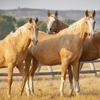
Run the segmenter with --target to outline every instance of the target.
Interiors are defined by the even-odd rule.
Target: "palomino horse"
[[[86,9],[85,16],[85,17],[71,25],[68,28],[64,29],[57,34],[58,35],[53,35],[52,38],[48,39],[45,40],[39,43],[35,46],[31,46],[30,50],[31,50],[32,55],[34,56],[33,61],[32,67],[30,71],[30,75],[29,77],[31,81],[31,87],[33,91],[33,87],[32,78],[38,66],[38,61],[46,65],[56,65],[61,63],[61,83],[60,90],[62,97],[64,94],[64,84],[66,77],[66,72],[68,68],[68,66],[70,63],[73,67],[73,74],[75,82],[75,91],[78,96],[78,94],[80,89],[79,86],[79,59],[82,53],[82,46],[84,41],[88,34],[89,38],[90,37],[94,36],[94,28],[95,22],[94,18],[95,14],[95,11],[93,11],[92,15],[89,15],[87,10]],[[27,66],[27,61],[26,64]]]
[[[29,22],[22,26],[18,28],[15,32],[16,33],[11,33],[4,39],[0,41],[0,54],[1,52],[0,57],[0,68],[4,68],[8,67],[8,97],[10,97],[11,93],[11,85],[13,80],[12,78],[13,72],[13,68],[16,66],[23,77],[23,83],[21,89],[21,93],[22,95],[24,84],[25,86],[24,81],[26,81],[26,77],[23,65],[23,59],[24,61],[27,55],[27,49],[30,44],[31,40],[35,42],[33,43],[36,44],[37,42],[37,35],[38,31],[37,30],[37,26],[38,18],[36,18],[34,24],[32,21],[32,17],[31,19],[30,17]]]
[[[83,46],[83,51],[81,56],[80,61],[89,61],[94,60],[100,58],[100,55],[98,51],[99,51],[98,47],[99,49],[99,44],[100,40],[99,42],[100,38],[99,39],[100,35],[100,31],[99,31],[95,33],[96,35],[93,39],[89,39],[87,38],[84,43]],[[56,30],[56,33],[57,31],[58,33],[60,28],[61,29],[60,27],[59,29],[58,28],[59,26],[62,27],[61,25],[56,24],[52,25],[54,24],[51,24],[50,23],[56,22],[52,20],[54,19],[51,18],[49,18],[53,16],[51,16],[50,15],[50,12],[48,11],[47,15],[50,16],[50,17],[49,16],[47,22],[47,26],[48,28],[48,24],[50,26],[51,25],[51,28],[54,30]],[[69,74],[70,87],[70,91],[69,94],[72,95],[73,88],[73,84],[72,80],[73,78],[71,70],[71,67],[68,68]],[[80,69],[82,69],[83,64],[80,64]],[[41,68],[41,66],[39,66],[38,71],[38,73]],[[55,15],[58,15],[57,11],[56,10]],[[50,33],[50,28],[49,31]],[[58,30],[57,30],[55,29],[58,29]]]
[[[50,34],[51,34],[53,31],[55,35],[58,34],[59,30],[60,32],[61,30],[69,27],[68,25],[64,23],[60,20],[58,18],[58,11],[56,10],[54,15],[51,15],[50,11],[48,9],[47,16],[48,16],[47,23],[47,33]],[[37,70],[37,72],[39,72],[41,68],[41,66],[39,66]]]
[[[31,52],[31,48],[28,48],[27,51],[27,56],[25,60],[25,69],[27,76],[29,76],[29,72],[31,60],[33,56]],[[50,35],[44,32],[40,31],[38,31],[38,41],[41,42],[51,38],[54,38],[54,35]],[[30,80],[29,79],[29,77],[26,82],[26,92],[29,97],[30,93],[30,91],[32,95],[34,91],[33,88],[33,82],[32,84],[33,78],[30,78]],[[31,43],[30,47],[32,45]],[[29,83],[30,82],[30,85]]]
[[[58,11],[55,11],[55,14],[53,15],[52,16],[49,10],[47,13],[48,18],[47,23],[47,33],[50,34],[51,34],[53,31],[55,35],[56,34],[61,30],[69,27],[69,26],[58,19]]]
[[[94,38],[90,39],[86,39],[83,45],[83,51],[81,56],[80,61],[88,61],[95,60],[99,58],[100,58],[100,31],[98,31],[97,33],[96,31]],[[73,83],[72,79],[73,81],[73,76],[71,66],[68,68],[69,75],[70,87],[70,95],[72,95],[73,89]]]

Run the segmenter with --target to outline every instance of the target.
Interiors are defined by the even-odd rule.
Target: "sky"
[[[25,8],[40,9],[55,10],[87,10],[85,9],[92,10],[100,10],[100,0],[0,0],[0,9],[8,10],[9,9],[15,9],[19,7],[21,8]]]

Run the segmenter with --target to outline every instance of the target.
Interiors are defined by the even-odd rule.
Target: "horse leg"
[[[61,96],[64,96],[64,84],[66,77],[66,73],[69,63],[68,59],[66,58],[65,58],[60,61],[62,62],[61,69],[61,84],[60,88]]]
[[[72,96],[73,88],[73,77],[72,66],[70,64],[68,67],[68,72],[70,85],[69,95]]]
[[[13,71],[14,65],[11,63],[9,63],[8,66],[8,94],[7,92],[9,98],[11,94],[11,86],[13,81],[12,77],[13,75]]]
[[[42,66],[40,64],[37,69],[37,72],[40,72]]]
[[[32,67],[30,71],[29,80],[31,82],[29,82],[31,94],[34,94],[34,90],[33,81],[33,77],[38,66],[38,62],[34,57],[32,60]]]
[[[28,78],[27,77],[26,84],[26,92],[29,97],[30,93],[29,82],[29,71],[31,63],[32,56],[30,52],[28,50],[27,58],[26,56],[25,63],[25,72]]]
[[[23,64],[23,63],[17,66],[17,67],[23,78],[23,82],[20,90],[21,96],[22,94],[23,93],[26,80],[27,77],[25,71]]]
[[[79,95],[80,88],[79,85],[79,60],[77,60],[72,63],[73,69],[73,74],[75,86],[75,89],[76,95]]]
[[[83,66],[84,63],[80,63],[79,66],[80,71],[81,70]]]

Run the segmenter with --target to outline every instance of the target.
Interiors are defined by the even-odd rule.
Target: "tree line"
[[[10,35],[11,30],[13,32],[15,32],[16,29],[21,26],[28,22],[29,18],[23,18],[16,20],[16,18],[14,17],[1,14],[0,15],[0,40],[1,40],[7,36],[9,33]],[[46,22],[45,22],[41,20],[39,20],[38,25],[40,31],[42,31],[46,32]],[[76,21],[74,20],[69,19],[65,19],[61,21],[63,21],[63,22],[69,25],[73,23],[74,22]]]

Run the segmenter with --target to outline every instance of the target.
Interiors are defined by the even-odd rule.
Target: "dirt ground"
[[[20,76],[14,76],[13,79],[12,89],[11,94],[11,98],[10,96],[9,100],[100,100],[100,72],[98,72],[96,77],[94,73],[92,74],[80,74],[80,81],[79,79],[80,87],[80,96],[75,96],[75,94],[73,91],[73,95],[71,98],[68,93],[69,93],[69,86],[68,75],[66,75],[67,77],[66,76],[65,89],[65,97],[60,97],[60,91],[59,93],[60,83],[60,79],[61,79],[60,75],[55,75],[53,79],[52,75],[46,76],[35,76],[34,79],[34,85],[35,91],[34,89],[35,94],[28,97],[27,96],[25,91],[25,89],[23,94],[21,97],[19,93],[22,82],[22,77]],[[0,79],[0,100],[8,100],[7,94],[8,84],[7,79],[8,77],[1,76]],[[84,65],[82,70],[86,70],[90,69],[90,65],[88,64],[86,64]],[[56,71],[60,71],[61,67],[62,66],[53,66],[53,70]],[[46,70],[48,73],[48,68],[46,66],[42,66],[41,71],[41,72],[45,72]],[[100,71],[100,63],[95,63],[96,69],[99,69]],[[7,71],[7,69],[0,69],[0,73],[6,73]],[[15,67],[14,72],[14,73],[18,72],[18,71]]]

